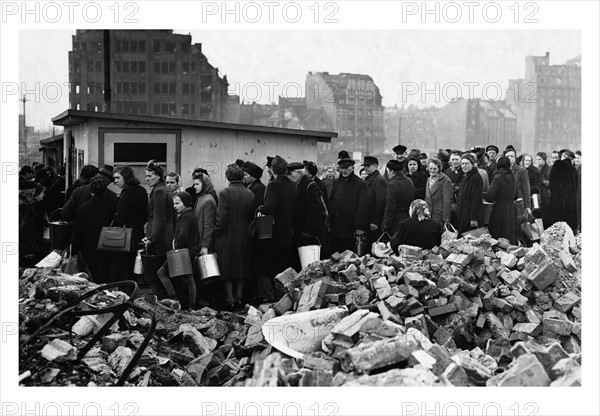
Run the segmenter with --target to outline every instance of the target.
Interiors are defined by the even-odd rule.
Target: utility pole
[[[23,105],[23,124],[22,128],[23,134],[24,155],[26,159],[25,163],[28,164],[29,162],[27,153],[27,133],[26,112],[26,106],[27,98],[26,100],[26,95],[25,93],[22,97],[21,101]]]
[[[110,54],[111,54],[110,41],[110,30],[103,30],[103,41],[104,81],[104,112],[111,112],[112,91],[111,90],[111,64],[110,66],[111,61]]]

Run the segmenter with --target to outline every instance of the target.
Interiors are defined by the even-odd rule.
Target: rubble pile
[[[496,240],[487,235],[447,241],[431,250],[400,245],[399,256],[361,257],[350,251],[334,254],[329,260],[312,263],[299,273],[290,268],[275,278],[280,301],[255,307],[248,306],[244,314],[215,311],[209,308],[189,312],[181,311],[178,302],[147,296],[134,299],[134,304],[155,313],[158,327],[124,385],[245,386],[526,386],[576,386],[581,384],[581,243],[565,223],[557,223],[545,231],[539,243],[530,248],[511,246],[505,239]],[[68,276],[29,268],[21,278],[21,383],[25,385],[111,385],[120,377],[148,331],[151,319],[127,312],[79,363],[74,358],[106,317],[96,317],[87,324],[89,332],[77,330],[77,322],[60,321],[33,342],[27,337],[43,324],[44,318],[81,293],[95,286],[83,277]],[[123,299],[125,293],[105,291],[86,302],[97,307],[108,299]]]

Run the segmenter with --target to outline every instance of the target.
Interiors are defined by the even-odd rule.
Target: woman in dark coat
[[[476,161],[473,155],[469,153],[464,153],[461,159],[461,168],[465,174],[460,185],[457,210],[458,214],[458,223],[457,229],[459,233],[463,233],[478,227],[482,222],[482,214],[483,202],[482,198],[483,192],[483,180],[476,166]]]
[[[115,215],[111,226],[120,227],[132,228],[131,253],[112,253],[110,282],[113,282],[132,279],[133,270],[137,248],[144,236],[144,231],[143,227],[147,220],[148,198],[146,190],[140,185],[140,181],[136,178],[133,169],[128,166],[117,167],[114,174],[115,183],[121,190],[118,200]]]
[[[231,309],[241,305],[244,283],[251,271],[248,227],[253,217],[254,211],[254,194],[243,186],[242,181],[244,175],[242,169],[236,164],[230,164],[224,173],[230,185],[219,193],[219,204],[217,209],[216,226],[216,248],[221,276],[221,280],[225,282],[226,297],[226,306]]]
[[[172,249],[172,243],[174,236],[174,211],[171,193],[164,183],[164,169],[155,161],[151,159],[146,168],[146,181],[152,189],[149,199],[148,208],[148,221],[146,229],[146,236],[142,241],[147,244],[149,253],[154,254],[163,254]]]
[[[426,187],[428,176],[419,160],[416,156],[411,156],[407,158],[407,163],[408,173],[406,176],[413,182],[415,190],[414,191],[414,199],[425,199],[426,195]]]
[[[266,280],[258,275],[257,297],[267,299],[275,299],[273,277],[290,267],[293,250],[293,239],[292,212],[296,187],[287,175],[287,161],[279,156],[270,159],[270,166],[274,179],[266,185],[264,206],[258,208],[260,213],[267,215],[272,215],[274,222],[272,232],[272,237],[269,241],[271,250],[269,260],[271,266],[270,275]]]
[[[550,197],[548,210],[544,211],[543,223],[545,228],[549,228],[554,223],[560,221],[565,221],[573,230],[577,230],[577,208],[576,204],[577,176],[575,168],[569,159],[556,161],[552,166],[549,177]]]
[[[416,199],[411,204],[409,210],[409,218],[401,222],[397,233],[392,236],[390,243],[392,249],[398,255],[398,245],[407,245],[430,249],[440,244],[442,232],[438,222],[432,220],[428,205],[424,200]]]
[[[95,176],[91,181],[90,190],[92,194],[92,198],[79,207],[76,213],[73,227],[72,246],[72,254],[81,254],[86,264],[94,282],[104,284],[109,282],[110,262],[110,253],[97,251],[97,247],[102,228],[109,226],[112,221],[116,211],[116,203],[111,199],[105,198],[104,194],[108,183],[103,179]]]
[[[530,154],[525,154],[522,158],[522,166],[526,169],[530,185],[530,195],[536,194],[540,194],[540,189],[542,185],[542,178],[539,172],[533,163],[533,158]]]
[[[483,194],[484,199],[489,202],[494,202],[490,219],[489,228],[489,232],[494,239],[505,238],[512,244],[516,244],[517,240],[515,233],[515,218],[514,201],[516,197],[516,184],[515,179],[510,168],[510,161],[507,157],[503,156],[497,160],[497,169],[494,175],[492,182],[488,191]]]

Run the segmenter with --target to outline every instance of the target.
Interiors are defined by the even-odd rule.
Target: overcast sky
[[[254,31],[226,30],[216,31],[176,30],[175,33],[192,34],[192,43],[203,43],[203,51],[212,65],[219,68],[221,75],[227,75],[231,93],[236,93],[247,101],[255,100],[261,103],[276,102],[279,95],[295,96],[304,94],[304,83],[308,71],[327,71],[332,74],[346,72],[370,75],[381,91],[384,106],[403,105],[445,105],[445,97],[455,96],[458,84],[464,97],[469,96],[468,82],[487,86],[486,98],[495,98],[500,92],[504,97],[508,79],[524,77],[525,56],[550,54],[550,64],[561,64],[581,53],[581,31],[547,30],[524,31],[516,30],[422,30],[402,31],[398,30],[322,31],[295,30],[291,31],[258,30]],[[39,82],[40,94],[28,96],[27,111],[28,124],[40,129],[51,127],[50,119],[68,108],[68,59],[73,30],[21,30],[19,38],[19,63],[20,81],[30,90]],[[426,89],[440,92],[440,101],[429,93],[423,101],[421,92]],[[482,88],[476,87],[474,96],[482,97]],[[60,84],[63,89],[59,94],[54,83]]]

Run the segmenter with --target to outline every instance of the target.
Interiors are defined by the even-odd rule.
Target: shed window
[[[161,163],[166,163],[167,159],[167,143],[114,143],[114,163],[145,163],[149,160],[153,159]]]

